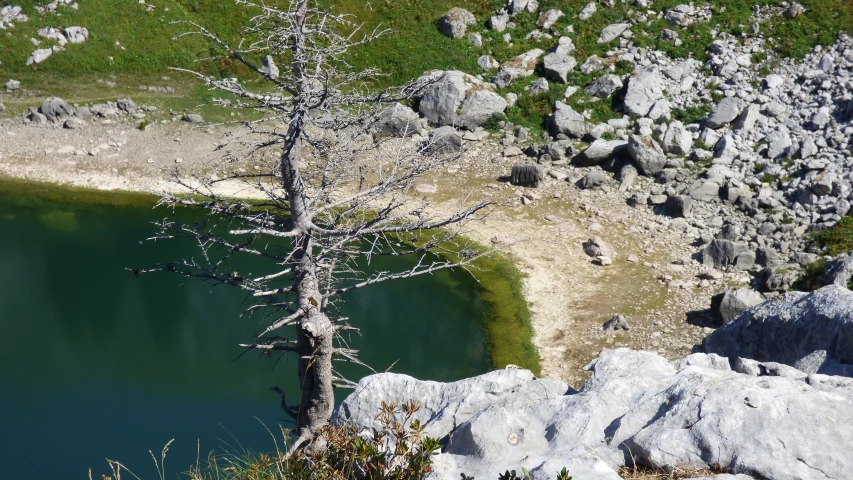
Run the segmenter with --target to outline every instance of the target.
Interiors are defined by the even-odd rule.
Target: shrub
[[[211,453],[203,466],[200,462],[192,467],[186,476],[193,480],[420,480],[432,471],[431,456],[439,447],[438,440],[424,435],[422,425],[412,417],[420,408],[420,404],[414,400],[400,405],[383,403],[376,419],[380,422],[381,428],[373,432],[371,436],[360,435],[353,425],[329,425],[321,429],[313,447],[298,449],[292,452],[276,447],[276,451],[270,454],[245,451],[233,451],[218,455]],[[118,462],[107,460],[113,475],[103,476],[103,480],[120,480],[123,471],[138,479],[128,468]],[[162,452],[160,463],[155,459],[159,479],[165,478],[166,474],[162,467],[169,445]],[[284,430],[285,448],[289,438],[288,432]]]
[[[826,259],[821,259],[810,264],[806,265],[800,277],[794,282],[792,286],[794,290],[805,291],[812,291],[820,287],[818,280],[826,263]]]
[[[823,253],[833,256],[853,250],[853,217],[848,216],[841,219],[833,229],[815,232],[811,236],[811,243],[821,249]]]
[[[761,182],[769,184],[774,184],[778,181],[778,177],[775,175],[768,173],[764,173],[760,178]]]
[[[694,106],[683,109],[677,109],[672,111],[672,117],[676,120],[678,120],[685,124],[700,123],[703,118],[709,113],[711,108],[710,105],[704,105],[700,106]]]

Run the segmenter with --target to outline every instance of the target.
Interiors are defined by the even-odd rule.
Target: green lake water
[[[240,357],[239,343],[257,332],[261,319],[242,316],[245,294],[166,274],[137,277],[127,270],[198,253],[191,245],[176,243],[139,243],[155,230],[151,224],[169,213],[148,208],[85,205],[6,194],[0,187],[0,442],[3,479],[85,479],[91,466],[94,479],[108,472],[105,457],[122,462],[143,479],[158,478],[148,451],[158,454],[168,440],[175,439],[166,461],[167,476],[175,478],[200,456],[225,447],[270,451],[275,446],[264,426],[277,433],[284,416],[270,387],[277,384],[297,399],[294,362],[286,358],[262,357],[252,353]],[[484,307],[476,283],[467,273],[443,271],[435,275],[385,283],[353,292],[341,310],[363,333],[352,337],[351,346],[362,351],[361,359],[380,372],[388,368],[420,378],[448,381],[483,373],[490,368],[479,323]],[[370,372],[362,367],[341,364],[339,369],[354,381]],[[407,262],[398,260],[380,267],[405,267]],[[339,401],[348,391],[339,391]]]

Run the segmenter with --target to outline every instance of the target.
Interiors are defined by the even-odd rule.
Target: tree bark
[[[306,21],[308,0],[299,0],[296,6],[296,28],[292,43],[292,68],[297,84],[297,97],[286,136],[281,157],[281,170],[283,187],[287,191],[293,225],[303,233],[294,239],[296,267],[295,290],[299,307],[303,315],[297,328],[297,349],[300,357],[297,365],[301,394],[296,423],[296,432],[299,438],[312,437],[329,422],[334,406],[334,399],[332,365],[334,329],[330,320],[322,310],[323,298],[320,291],[318,274],[313,253],[313,241],[310,230],[313,223],[307,208],[304,184],[299,172],[300,149],[305,117],[308,113],[309,92],[305,80],[305,41],[304,26]]]
[[[295,240],[298,244],[297,256],[296,289],[299,306],[304,314],[297,329],[297,349],[300,357],[297,366],[301,392],[300,402],[298,409],[296,434],[300,437],[310,437],[316,434],[319,429],[328,423],[334,407],[334,399],[332,365],[334,328],[329,318],[321,309],[322,297],[320,292],[317,272],[311,252],[313,240],[310,236],[304,235]]]

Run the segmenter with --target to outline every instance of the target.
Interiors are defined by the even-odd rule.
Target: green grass
[[[30,18],[29,22],[17,24],[11,35],[7,34],[0,51],[3,76],[14,75],[21,76],[34,71],[40,74],[58,75],[65,79],[87,77],[100,74],[137,74],[156,75],[167,74],[167,67],[192,67],[196,59],[209,55],[209,47],[201,38],[191,37],[173,42],[172,38],[190,27],[170,23],[181,20],[193,20],[206,25],[229,39],[235,39],[243,25],[249,19],[249,12],[229,1],[171,0],[158,1],[154,12],[146,12],[144,7],[135,0],[92,0],[81,2],[78,10],[59,7],[60,16],[53,14],[38,14],[33,7],[41,2],[34,0],[17,0],[13,2],[3,0],[2,5],[13,3],[21,6]],[[86,27],[90,32],[89,40],[83,44],[67,45],[65,51],[53,54],[48,60],[37,66],[26,66],[25,62],[34,48],[29,37],[39,38],[35,32],[42,27],[65,27],[74,25]],[[228,66],[206,62],[200,66],[209,73]],[[116,46],[117,40],[124,48]],[[45,40],[42,45],[51,45]]]
[[[700,123],[703,118],[710,113],[712,106],[709,104],[698,106],[692,106],[685,109],[676,109],[672,111],[672,118],[680,121],[684,124]]]
[[[60,8],[61,16],[38,14],[33,8],[39,0],[0,0],[0,6],[14,3],[23,7],[32,20],[0,34],[0,79],[17,78],[27,87],[81,101],[96,99],[113,100],[121,95],[92,81],[98,78],[114,79],[124,86],[162,85],[161,75],[174,77],[169,83],[180,90],[174,95],[149,95],[154,103],[179,110],[190,109],[218,121],[229,118],[229,113],[206,106],[213,94],[190,79],[168,71],[168,67],[195,68],[209,74],[240,77],[246,71],[232,62],[195,61],[210,55],[210,45],[198,37],[171,38],[190,28],[172,21],[194,20],[230,41],[235,41],[253,12],[226,0],[160,0],[153,12],[148,12],[135,0],[86,0],[77,11]],[[378,25],[396,32],[351,52],[347,60],[355,70],[374,66],[386,73],[369,85],[377,88],[405,83],[432,69],[455,69],[479,74],[476,58],[487,53],[502,62],[533,48],[549,49],[556,40],[523,40],[524,35],[535,28],[537,14],[523,13],[516,15],[512,46],[502,39],[504,33],[485,29],[486,20],[505,0],[373,0],[366,5],[365,0],[320,0],[321,4],[351,15],[367,31]],[[778,17],[763,25],[761,34],[773,38],[774,53],[755,56],[756,68],[766,72],[784,56],[802,57],[817,44],[827,45],[835,41],[839,32],[853,27],[853,0],[802,0],[808,11],[796,19]],[[659,40],[661,30],[671,27],[661,18],[634,28],[634,45],[659,48],[675,57],[709,58],[706,48],[713,40],[712,29],[740,35],[749,28],[752,5],[778,5],[776,0],[712,0],[712,20],[677,30],[684,45]],[[577,21],[577,15],[586,3],[575,0],[540,0],[540,11],[559,7],[565,14],[551,30],[560,33],[573,24],[574,55],[580,64],[591,55],[603,56],[619,42],[615,40],[606,44],[597,44],[599,34],[606,25],[626,19],[629,5],[620,3],[612,8],[600,8],[589,21]],[[24,65],[33,47],[29,40],[39,27],[82,25],[92,32],[88,43],[70,46],[36,67]],[[507,113],[511,122],[530,128],[534,135],[543,129],[542,118],[553,110],[553,101],[562,98],[563,85],[554,85],[547,95],[524,99]],[[465,39],[453,40],[438,33],[435,23],[443,13],[458,5],[473,12],[479,22],[468,30],[483,34],[483,47],[475,48]],[[591,104],[581,91],[567,101],[577,110],[592,109],[592,121],[605,121],[618,115],[608,101]],[[597,72],[588,76],[573,72],[570,84],[583,87],[607,72]],[[660,12],[680,4],[684,0],[658,0],[653,7]],[[516,92],[526,83],[520,80],[505,90]],[[685,111],[685,119],[696,120],[700,111]],[[629,65],[617,65],[617,74],[630,71]],[[18,114],[22,107],[12,103],[9,114]],[[270,5],[285,5],[287,0],[267,0]],[[131,89],[133,97],[148,95]]]
[[[847,216],[839,221],[832,229],[828,230],[813,232],[810,239],[811,243],[817,246],[824,253],[832,256],[853,251],[853,217]]]
[[[812,246],[817,247],[823,254],[833,256],[853,251],[853,217],[845,216],[832,229],[813,232],[809,235],[808,243]],[[822,273],[827,260],[822,258],[815,262],[806,266],[803,272],[794,285],[795,289],[803,291],[812,291],[820,287],[818,279]],[[848,286],[853,291],[853,279]]]
[[[769,174],[770,173],[765,173],[760,177],[760,181],[764,183],[770,184],[774,184],[774,185],[778,182],[778,178],[779,179],[777,175]]]
[[[774,48],[778,54],[784,57],[800,58],[809,53],[815,45],[830,45],[837,39],[839,32],[853,33],[853,0],[800,0],[800,3],[807,8],[807,13],[795,19],[779,18],[772,22],[768,33],[774,40]]]

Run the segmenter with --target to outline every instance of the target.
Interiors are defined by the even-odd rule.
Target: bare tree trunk
[[[297,333],[298,371],[301,393],[296,422],[297,435],[301,437],[313,435],[330,420],[334,404],[332,364],[334,328],[330,320],[321,308],[323,297],[320,291],[318,274],[312,250],[313,242],[309,232],[312,221],[307,211],[304,184],[299,172],[301,138],[307,107],[305,76],[305,42],[304,29],[307,13],[308,0],[299,0],[296,6],[296,26],[292,42],[292,68],[297,84],[298,96],[283,147],[281,158],[282,183],[288,194],[294,228],[305,232],[294,240],[296,244],[294,255],[297,262],[295,284],[295,291],[299,307],[303,313]]]
[[[186,69],[214,88],[241,97],[241,108],[256,108],[267,116],[266,121],[288,125],[283,137],[277,126],[270,131],[263,121],[244,123],[254,137],[241,144],[255,150],[280,145],[276,164],[264,163],[263,178],[277,178],[286,193],[267,191],[272,210],[248,214],[244,204],[216,195],[211,185],[223,179],[204,179],[202,187],[184,182],[175,171],[174,181],[194,195],[212,200],[205,202],[165,193],[161,197],[161,205],[185,204],[208,208],[220,226],[220,216],[236,222],[226,237],[206,224],[199,227],[164,220],[157,238],[190,238],[197,242],[205,255],[156,266],[146,271],[167,271],[205,280],[214,285],[225,284],[250,292],[257,303],[250,308],[266,306],[285,317],[277,318],[245,348],[297,353],[300,402],[295,408],[286,404],[284,390],[273,387],[281,396],[283,410],[296,421],[297,440],[291,450],[312,439],[329,420],[334,408],[334,386],[355,386],[332,371],[333,354],[358,364],[357,351],[338,344],[337,330],[357,330],[340,318],[329,318],[325,310],[329,301],[348,291],[391,280],[429,274],[439,270],[469,265],[488,251],[469,256],[466,245],[453,246],[459,229],[437,230],[462,225],[484,214],[493,203],[485,200],[471,206],[462,205],[450,215],[433,215],[419,202],[409,206],[407,196],[417,179],[432,169],[449,163],[455,157],[431,154],[413,145],[385,160],[381,142],[371,136],[380,112],[369,107],[408,99],[439,80],[430,77],[397,89],[363,93],[362,88],[377,74],[373,68],[355,72],[341,60],[351,48],[368,43],[390,32],[377,29],[359,37],[360,26],[344,16],[321,10],[310,0],[290,0],[284,10],[251,0],[235,0],[255,12],[248,29],[256,34],[247,46],[232,46],[195,22],[196,32],[225,52],[222,57],[240,62],[267,81],[266,87],[255,91],[250,84],[232,79],[225,81]],[[378,255],[408,256],[417,262],[408,270],[364,275],[356,259]],[[259,276],[238,274],[226,260],[238,254],[263,258],[276,264],[276,272]],[[263,52],[287,61],[287,67],[274,77],[251,60]],[[423,244],[405,246],[398,241],[398,235],[419,235],[426,230],[439,233]],[[270,238],[291,240],[284,253],[260,245]],[[431,259],[426,254],[449,250],[462,260]],[[303,147],[313,159],[323,159],[322,164],[302,166]],[[378,180],[366,186],[362,167],[368,168]],[[289,223],[270,219],[285,209],[290,213]],[[245,182],[249,176],[227,171],[225,177]],[[295,336],[280,336],[277,330],[295,326]],[[335,132],[334,139],[317,132]]]
[[[305,313],[297,330],[298,372],[301,394],[297,418],[297,435],[301,437],[314,434],[329,421],[334,407],[334,399],[332,365],[334,328],[329,318],[321,309],[322,296],[320,292],[317,272],[311,252],[313,240],[306,235],[295,239],[299,244],[296,254],[299,258],[296,276],[296,289],[299,306]]]

